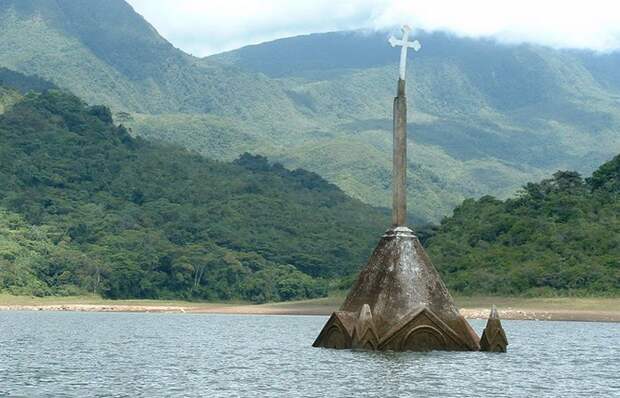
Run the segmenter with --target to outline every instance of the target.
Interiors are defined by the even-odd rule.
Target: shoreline
[[[166,302],[130,300],[126,302],[103,301],[90,303],[86,300],[73,299],[77,302],[65,302],[61,299],[56,302],[43,303],[36,300],[25,298],[21,301],[34,301],[30,303],[4,301],[0,295],[0,312],[9,311],[93,312],[124,313],[175,313],[198,314],[271,315],[297,315],[328,316],[340,306],[341,297],[293,302],[263,304],[205,303]],[[487,319],[490,311],[491,303],[496,303],[501,319],[508,320],[615,322],[620,322],[620,306],[616,305],[620,299],[573,299],[569,298],[551,299],[473,298],[475,299],[463,299],[460,308],[461,314],[467,319]],[[616,307],[619,310],[609,310]]]

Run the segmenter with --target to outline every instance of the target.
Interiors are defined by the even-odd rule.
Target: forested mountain
[[[271,110],[274,119],[290,114],[294,109],[286,96],[268,79],[231,70],[212,62],[205,62],[190,56],[175,48],[158,34],[156,30],[139,15],[123,0],[3,0],[0,4],[0,65],[31,75],[39,75],[72,92],[90,103],[104,103],[117,110],[155,114],[170,113],[195,114],[213,114],[246,119],[256,114],[250,112],[269,110],[266,105],[261,108],[260,100],[279,108]],[[257,104],[247,109],[247,102]]]
[[[232,160],[245,151],[266,155],[290,167],[302,167],[320,174],[352,196],[374,205],[389,206],[390,116],[398,53],[386,44],[387,33],[329,33],[279,40],[203,59],[194,58],[173,47],[123,0],[5,0],[0,3],[0,65],[30,74],[37,74],[93,103],[110,104],[118,121],[130,126],[135,134],[178,143],[213,158]],[[490,194],[508,196],[524,183],[565,167],[588,173],[619,150],[620,55],[555,50],[528,45],[504,46],[490,41],[462,39],[442,34],[418,34],[424,50],[412,57],[409,87],[411,141],[409,171],[410,207],[414,220],[438,220],[465,198]]]
[[[302,170],[290,171],[259,156],[245,154],[231,163],[209,160],[187,150],[132,138],[124,127],[113,125],[110,111],[104,106],[89,106],[74,96],[54,90],[38,93],[29,92],[42,84],[39,79],[13,74],[12,83],[20,88],[0,87],[0,102],[9,98],[11,103],[0,116],[0,290],[23,295],[75,294],[93,291],[108,297],[127,297],[270,300],[283,300],[324,295],[328,286],[345,287],[366,260],[389,221],[386,213],[349,197],[316,174]],[[487,196],[477,200],[467,200],[439,225],[417,231],[446,281],[455,292],[485,294],[617,294],[620,288],[620,155],[603,165],[585,182],[576,172],[558,172],[550,179],[524,187],[517,198],[503,201]]]
[[[529,45],[511,46],[499,45],[492,41],[464,39],[440,33],[428,34],[420,32],[415,35],[423,44],[422,51],[413,55],[409,61],[408,95],[410,104],[410,208],[427,219],[446,213],[447,203],[482,194],[509,195],[525,182],[538,179],[559,169],[574,169],[588,173],[620,151],[620,55],[557,50]],[[264,74],[285,84],[292,98],[310,114],[320,115],[326,124],[322,135],[295,146],[292,154],[278,153],[276,157],[317,171],[349,192],[372,203],[385,203],[390,188],[385,179],[390,170],[391,122],[391,99],[395,92],[394,79],[398,55],[385,43],[386,33],[341,32],[296,37],[244,48],[208,58],[233,65],[245,71]]]
[[[3,0],[0,4],[0,66],[41,76],[89,101],[111,105],[117,121],[126,124],[136,134],[182,144],[212,158],[232,160],[245,151],[265,155],[291,168],[300,167],[319,173],[351,195],[373,205],[389,206],[391,101],[394,94],[398,52],[386,44],[387,33],[338,32],[284,39],[202,59],[194,58],[173,47],[123,0]],[[506,46],[489,41],[463,39],[441,34],[417,33],[424,49],[412,56],[409,83],[410,119],[409,206],[414,220],[438,220],[465,198],[491,194],[501,197],[509,196],[521,185],[563,168],[588,173],[620,150],[620,55],[556,50],[528,45]]]
[[[114,126],[109,108],[87,105],[74,96],[57,91],[40,94],[30,93],[11,106],[0,118],[0,289],[22,294],[64,294],[95,291],[109,297],[166,297],[220,299],[242,298],[257,301],[313,297],[326,293],[326,279],[354,273],[367,257],[377,236],[385,229],[389,219],[385,213],[346,196],[340,189],[313,173],[302,170],[290,171],[259,156],[245,154],[233,163],[213,161],[179,148],[153,144],[131,137],[125,128]]]
[[[386,212],[346,196],[384,207],[389,203],[391,155],[390,116],[398,54],[384,43],[387,33],[338,32],[284,39],[202,59],[194,58],[173,47],[122,0],[1,0],[0,11],[0,290],[23,294],[65,294],[95,291],[109,297],[167,297],[264,301],[321,296],[331,282],[345,288],[389,222]],[[563,168],[588,173],[620,151],[620,55],[556,50],[528,45],[504,46],[490,41],[455,38],[448,35],[417,33],[425,48],[410,59],[410,207],[414,221],[438,220],[466,197],[484,197],[464,201],[440,226],[424,228],[419,233],[452,290],[463,293],[532,294],[618,294],[620,237],[619,156],[604,164],[585,182],[576,172],[560,172],[538,184],[527,184],[513,200],[482,195],[508,196],[520,186]],[[197,152],[145,141],[136,135],[180,144]],[[80,95],[89,103],[112,106],[90,106],[60,88]],[[268,156],[284,166],[245,151]]]

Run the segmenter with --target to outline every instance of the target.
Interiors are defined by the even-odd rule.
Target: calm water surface
[[[233,316],[227,315],[0,312],[0,397],[165,397],[172,396],[195,397],[480,397],[487,396],[532,397],[620,397],[620,324],[564,322],[503,321],[510,343],[508,354],[472,353],[381,353],[316,349],[310,346],[327,318],[296,316]],[[472,326],[480,333],[485,322],[475,321]]]

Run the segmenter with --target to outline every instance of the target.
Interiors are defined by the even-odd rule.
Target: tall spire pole
[[[398,46],[402,46],[398,82],[397,95],[394,100],[393,115],[393,206],[392,221],[393,227],[407,226],[406,174],[407,166],[407,104],[405,92],[406,83],[406,70],[407,52],[408,48],[413,48],[416,52],[421,48],[420,44],[417,40],[412,42],[408,42],[408,37],[411,30],[406,24],[402,29],[403,35],[401,41],[391,36],[389,42],[393,47]]]
[[[405,93],[405,80],[398,79],[398,95],[395,97],[393,109],[394,113],[393,120],[393,183],[393,202],[392,223],[394,227],[402,226],[406,226],[407,222],[406,180],[407,150],[407,139],[406,135],[407,115],[407,105]]]

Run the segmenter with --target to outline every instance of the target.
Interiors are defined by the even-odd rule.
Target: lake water
[[[420,353],[384,353],[315,349],[310,345],[328,318],[305,316],[242,316],[220,315],[31,312],[0,312],[0,396],[19,397],[181,397],[465,397],[503,396],[516,397],[620,397],[620,324],[600,323],[514,321],[503,321],[510,343],[508,354],[444,352]],[[485,322],[475,320],[472,325],[480,334]]]

